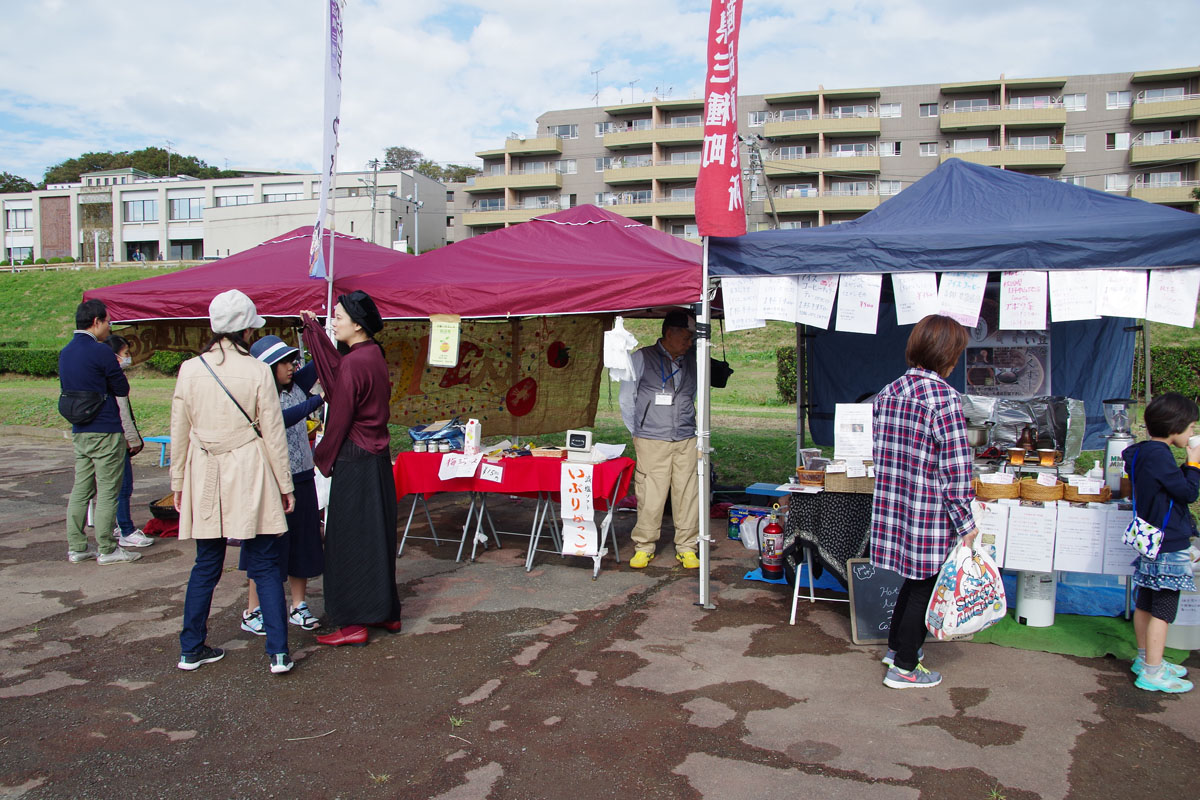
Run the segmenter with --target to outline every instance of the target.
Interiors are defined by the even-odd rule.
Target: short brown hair
[[[906,347],[906,360],[909,366],[946,374],[956,365],[966,346],[968,338],[965,328],[955,320],[947,316],[937,315],[929,315],[917,323],[910,335]]]

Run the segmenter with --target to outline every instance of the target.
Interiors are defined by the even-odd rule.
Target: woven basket
[[[149,510],[154,518],[164,521],[173,521],[179,519],[179,515],[174,506],[174,493],[169,493],[164,497],[149,504]]]
[[[1026,478],[1019,481],[1021,499],[1042,502],[1050,502],[1064,499],[1064,483],[1058,482],[1052,487],[1048,487],[1038,484],[1036,479]]]
[[[801,485],[812,486],[824,486],[825,480],[825,472],[822,470],[808,470],[801,468],[797,468],[796,472],[798,480]]]
[[[1081,494],[1075,486],[1066,483],[1064,490],[1064,499],[1071,502],[1108,502],[1112,496],[1111,490],[1106,486],[1102,486],[1099,494]]]
[[[972,482],[977,499],[985,501],[992,501],[1002,499],[1017,499],[1020,495],[1020,487],[1018,483],[1003,484],[983,483],[977,479]]]

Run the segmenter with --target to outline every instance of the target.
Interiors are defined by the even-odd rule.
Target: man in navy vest
[[[94,392],[106,396],[98,414],[89,423],[71,426],[75,453],[75,480],[68,504],[67,529],[70,563],[81,563],[95,559],[100,565],[137,561],[142,554],[121,549],[113,534],[117,501],[124,473],[126,445],[116,397],[129,395],[129,384],[120,365],[106,342],[112,332],[106,308],[99,300],[90,300],[79,304],[76,314],[76,327],[72,339],[59,354],[59,376],[62,390]],[[89,547],[85,529],[88,505],[94,497],[96,502],[93,522],[100,553]]]
[[[691,351],[694,335],[694,319],[684,311],[671,311],[664,319],[661,338],[653,345],[634,352],[631,357],[634,380],[621,382],[620,403],[623,421],[633,437],[637,463],[633,480],[638,504],[638,517],[632,535],[636,551],[629,564],[634,568],[644,568],[655,555],[656,544],[660,536],[663,512],[668,493],[671,498],[677,560],[686,568],[695,569],[700,565],[696,552],[699,531],[695,396],[697,387],[695,355]]]

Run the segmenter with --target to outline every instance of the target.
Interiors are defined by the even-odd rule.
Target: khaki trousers
[[[88,542],[85,528],[89,501],[95,497],[96,503],[93,519],[93,526],[100,554],[111,553],[118,545],[113,533],[117,501],[125,469],[126,441],[122,433],[74,433],[73,438],[75,453],[75,480],[68,504],[67,519],[67,534],[70,551],[81,552],[87,550]]]
[[[638,514],[632,537],[636,550],[653,554],[661,533],[663,510],[669,491],[672,504],[672,517],[675,529],[674,543],[677,552],[696,552],[699,532],[698,515],[698,483],[696,438],[673,442],[633,437],[636,456],[634,486],[638,504]]]

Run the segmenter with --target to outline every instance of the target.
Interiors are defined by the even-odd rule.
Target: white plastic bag
[[[966,546],[960,542],[952,550],[942,567],[927,609],[926,624],[931,635],[940,640],[951,639],[976,633],[985,629],[1001,619],[1007,613],[1006,598],[1000,572],[994,561],[984,550]]]

